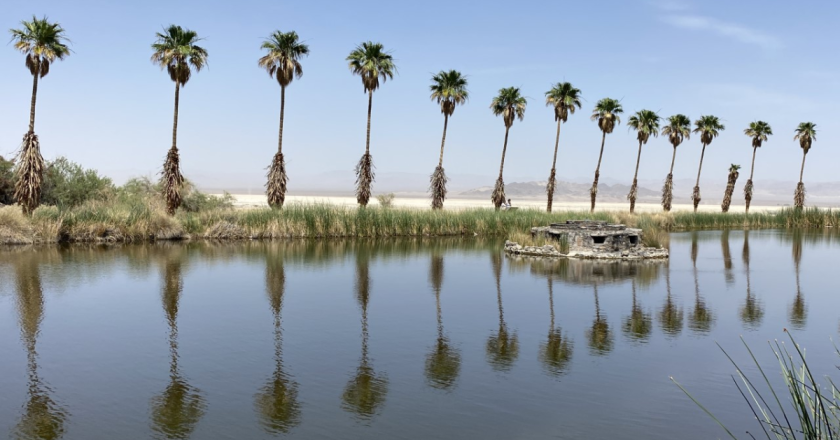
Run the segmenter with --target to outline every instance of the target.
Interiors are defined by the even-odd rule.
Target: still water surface
[[[840,301],[835,283],[840,235],[778,231],[674,233],[670,239],[671,261],[664,263],[597,263],[581,261],[536,261],[503,257],[498,240],[438,239],[215,244],[203,243],[111,247],[15,248],[0,250],[0,438],[51,439],[257,439],[283,437],[305,439],[582,439],[705,439],[725,436],[668,378],[673,375],[737,433],[760,430],[731,380],[734,368],[714,343],[718,342],[752,373],[740,334],[773,373],[776,362],[766,343],[789,329],[806,348],[815,375],[836,374],[837,358],[829,338],[837,336]]]

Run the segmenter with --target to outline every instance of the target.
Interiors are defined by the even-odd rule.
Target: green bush
[[[53,161],[47,163],[43,182],[41,204],[57,206],[62,209],[78,206],[91,199],[106,199],[112,196],[115,188],[110,178],[100,176],[97,171],[83,168],[82,166],[63,157],[59,157]]]
[[[13,162],[6,160],[0,155],[0,205],[10,205],[14,203],[14,183]]]

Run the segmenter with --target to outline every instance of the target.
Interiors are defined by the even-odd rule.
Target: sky
[[[505,181],[546,180],[550,169],[556,126],[543,94],[556,82],[568,81],[583,91],[583,107],[562,126],[558,164],[558,180],[592,181],[602,134],[589,118],[595,102],[606,97],[620,99],[625,110],[621,124],[606,139],[601,181],[631,183],[638,145],[625,123],[633,112],[650,108],[664,117],[681,112],[693,119],[709,113],[721,117],[727,128],[706,150],[702,179],[724,183],[730,163],[741,164],[748,174],[752,148],[742,130],[757,118],[770,123],[775,133],[757,153],[755,179],[797,180],[802,154],[793,132],[799,121],[817,122],[818,138],[807,158],[805,181],[837,181],[839,127],[832,115],[840,92],[840,66],[833,36],[840,14],[837,0],[807,1],[758,0],[518,1],[439,1],[375,3],[365,6],[360,2],[240,0],[236,2],[149,0],[141,2],[32,0],[0,3],[0,26],[8,29],[35,15],[46,15],[66,28],[73,54],[53,67],[39,85],[36,127],[46,159],[63,156],[112,177],[118,183],[135,176],[155,176],[170,145],[174,86],[167,74],[150,62],[151,44],[164,25],[177,24],[197,31],[209,53],[209,67],[194,75],[181,93],[178,139],[184,174],[204,187],[260,188],[277,145],[280,89],[257,64],[262,40],[275,30],[295,30],[310,48],[310,55],[302,60],[304,75],[287,88],[284,143],[291,193],[325,182],[353,182],[353,168],[364,150],[367,101],[360,78],[351,74],[344,59],[357,44],[368,40],[380,42],[394,55],[399,74],[374,93],[371,150],[378,175],[428,176],[437,164],[443,120],[439,106],[429,99],[430,78],[436,71],[456,69],[468,76],[470,100],[454,112],[447,134],[444,164],[454,187],[480,181],[491,186],[498,171],[504,135],[504,122],[489,111],[490,102],[501,87],[517,86],[529,100],[525,118],[511,127],[505,170]],[[0,155],[13,156],[27,127],[32,78],[21,55],[9,44],[0,48]],[[667,175],[672,149],[664,136],[644,145],[639,179],[659,182]],[[694,179],[702,147],[697,136],[678,148],[674,179]]]

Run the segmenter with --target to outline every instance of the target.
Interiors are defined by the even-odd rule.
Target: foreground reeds
[[[130,198],[123,200],[89,201],[77,207],[61,210],[55,207],[39,207],[30,218],[22,215],[19,206],[0,207],[0,244],[51,242],[90,242],[94,241],[127,242],[179,239],[267,239],[290,238],[431,236],[453,236],[472,235],[506,237],[518,232],[527,232],[529,228],[567,220],[591,219],[624,224],[642,229],[652,245],[668,232],[690,230],[782,228],[823,228],[840,226],[840,211],[828,209],[784,209],[774,212],[745,214],[693,213],[689,212],[628,214],[621,212],[598,212],[568,211],[549,213],[539,210],[498,211],[479,208],[460,211],[344,207],[322,204],[289,204],[283,210],[261,209],[239,210],[228,208],[209,208],[192,212],[181,210],[173,217],[166,215],[166,205],[162,199]]]

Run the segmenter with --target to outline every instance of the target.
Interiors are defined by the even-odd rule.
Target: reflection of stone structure
[[[637,259],[668,258],[668,250],[649,248],[642,245],[642,231],[638,229],[628,228],[624,225],[608,224],[607,222],[583,220],[584,221],[567,221],[563,223],[554,223],[547,227],[536,227],[531,229],[532,236],[542,236],[558,242],[560,249],[553,245],[548,245],[541,247],[521,246],[517,243],[507,242],[504,250],[509,253],[516,254],[556,257],[562,257],[596,259]]]

